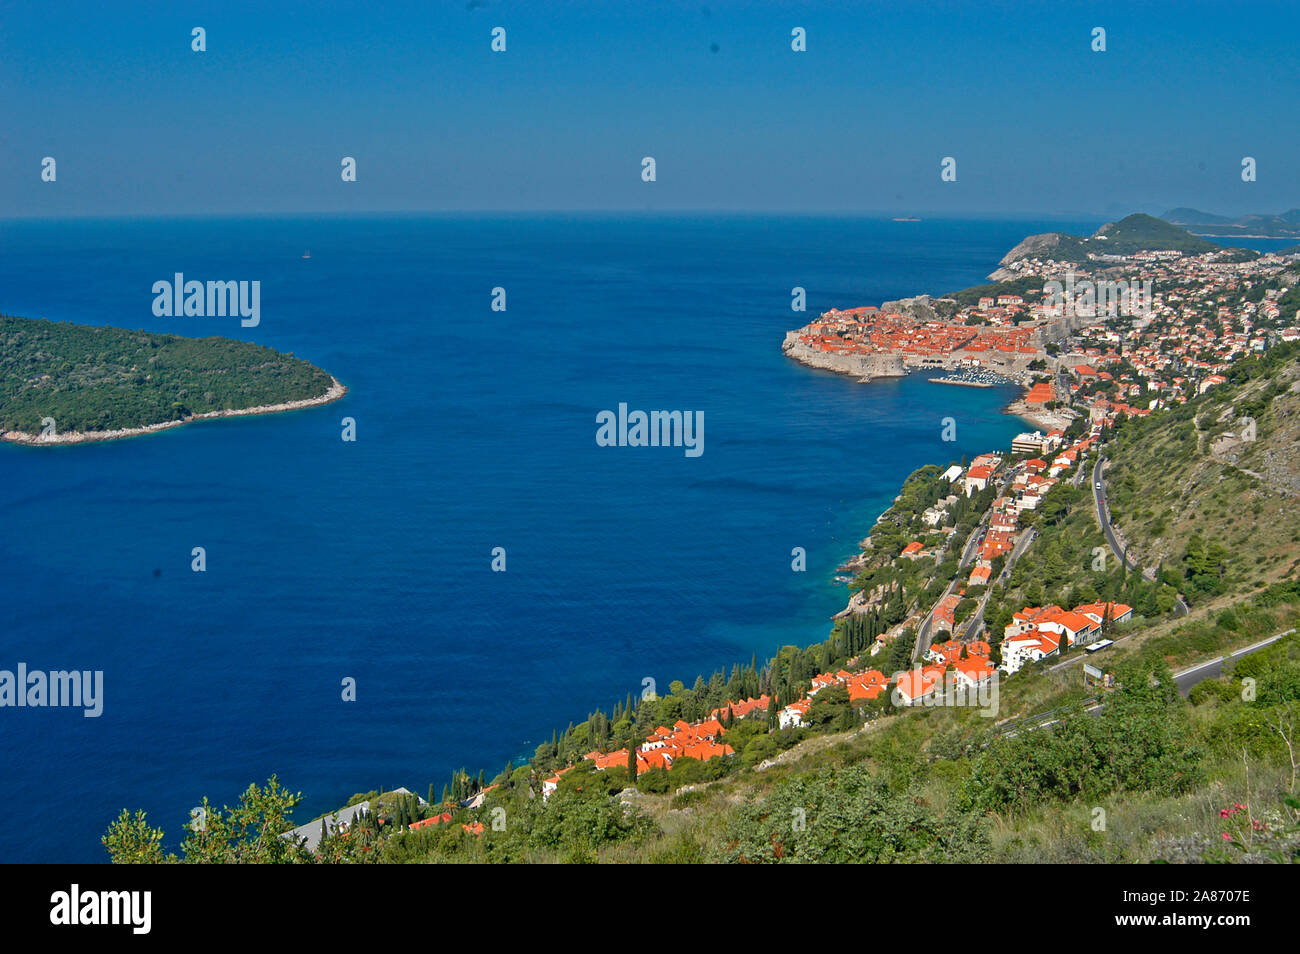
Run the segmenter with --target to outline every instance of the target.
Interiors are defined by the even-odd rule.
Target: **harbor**
[[[932,377],[927,379],[930,383],[954,385],[982,388],[991,388],[997,386],[1017,383],[1005,375],[990,370],[982,369],[976,370],[964,369],[959,371],[937,377]]]

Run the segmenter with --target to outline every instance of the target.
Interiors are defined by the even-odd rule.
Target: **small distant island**
[[[306,361],[261,345],[220,337],[198,338],[0,315],[0,440],[42,446],[109,440],[145,434],[202,419],[280,412],[330,403],[347,392],[333,376]]]

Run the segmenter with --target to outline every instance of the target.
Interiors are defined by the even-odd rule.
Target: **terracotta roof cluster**
[[[710,715],[711,719],[719,720],[729,711],[733,719],[745,718],[756,712],[766,713],[771,701],[766,693],[756,698],[752,698],[730,703],[713,711]]]
[[[1072,610],[1067,610],[1055,605],[1044,607],[1027,607],[1013,614],[1013,621],[1004,629],[1003,650],[1003,666],[1010,672],[1016,672],[1024,662],[1038,659],[1059,652],[1063,639],[1068,646],[1099,635],[1108,609],[1112,622],[1123,622],[1131,616],[1132,607],[1121,603],[1093,603],[1079,606]]]
[[[946,355],[962,351],[967,352],[1038,353],[1030,344],[1032,329],[1016,327],[992,328],[923,320],[895,313],[882,313],[872,307],[829,311],[807,325],[800,336],[801,342],[815,349],[840,353],[901,353],[917,355]],[[1012,307],[998,314],[1014,314],[1018,309]],[[1015,305],[1018,301],[998,299],[1000,303]]]
[[[1024,400],[1026,404],[1034,404],[1043,405],[1056,399],[1054,386],[1050,380],[1045,382],[1036,382],[1030,389]]]
[[[411,823],[408,828],[413,831],[450,822],[452,818],[452,812],[444,812],[438,815],[431,816],[422,820]]]
[[[668,769],[678,758],[691,758],[704,761],[717,757],[736,754],[731,746],[719,741],[725,730],[718,718],[730,710],[735,718],[744,717],[760,709],[766,711],[768,696],[743,700],[714,711],[710,718],[694,723],[678,720],[672,727],[658,726],[641,745],[635,753],[637,776],[654,768]],[[599,771],[628,766],[629,753],[627,747],[607,753],[596,751],[587,753],[583,758],[592,762]],[[558,784],[559,776],[570,770],[566,769],[547,781]]]

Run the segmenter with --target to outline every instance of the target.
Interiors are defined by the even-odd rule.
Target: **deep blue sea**
[[[0,861],[104,861],[100,835],[122,807],[145,809],[173,843],[204,793],[220,805],[273,773],[304,796],[303,821],[373,787],[439,788],[459,766],[492,774],[566,725],[656,679],[659,686],[823,638],[847,594],[832,578],[913,468],[1005,446],[1023,423],[1000,412],[1014,392],[937,386],[920,377],[866,384],[794,364],[780,350],[783,334],[823,310],[978,284],[1024,234],[1054,229],[1092,232],[1098,222],[884,220],[789,217],[560,215],[225,218],[0,223],[0,311],[32,317],[253,340],[312,360],[351,389],[341,403],[289,414],[204,422],[133,440],[50,449],[1,445],[0,668],[104,670],[104,714],[93,720],[72,709],[0,709],[0,810],[25,823],[0,825]],[[248,329],[232,318],[154,318],[151,285],[178,272],[197,279],[261,281],[261,325]],[[690,459],[681,449],[597,447],[595,415],[618,407],[703,411],[704,454]],[[808,313],[791,312],[791,287],[807,288]],[[957,418],[957,443],[941,442],[941,418]],[[356,418],[357,442],[340,440],[342,417]],[[791,571],[792,547],[807,549],[807,572]],[[490,571],[492,548],[505,547],[507,572]],[[194,546],[206,548],[207,572],[190,571]],[[356,678],[357,701],[341,701],[343,678]],[[489,308],[496,286],[506,289],[506,312]]]

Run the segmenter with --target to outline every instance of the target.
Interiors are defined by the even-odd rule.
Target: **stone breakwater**
[[[782,348],[789,357],[807,366],[856,376],[861,378],[900,377],[907,375],[902,356],[894,354],[838,354],[819,350],[799,341],[800,331],[791,331],[786,333]]]
[[[320,397],[241,409],[206,412],[183,419],[136,427],[104,431],[58,433],[44,437],[38,434],[15,431],[0,432],[0,439],[14,443],[37,446],[54,446],[119,439],[153,433],[179,426],[198,420],[284,412],[323,405],[339,399],[347,393],[347,388],[331,376],[331,387]]]

